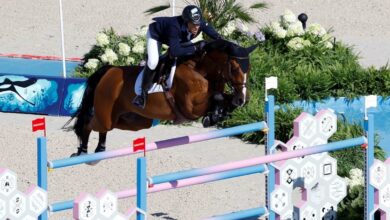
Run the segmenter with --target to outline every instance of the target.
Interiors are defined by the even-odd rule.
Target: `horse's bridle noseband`
[[[227,60],[228,76],[232,78],[233,78],[233,75],[231,71],[231,62],[230,62],[232,58],[234,59],[245,60],[249,60],[249,57],[230,56],[229,56],[228,56]],[[242,86],[240,87],[245,88],[246,86],[246,81],[242,83],[237,83],[229,81],[231,80],[226,80],[226,79],[222,73],[222,78],[228,85],[232,90],[236,92],[235,86]],[[246,74],[245,72],[244,74]]]

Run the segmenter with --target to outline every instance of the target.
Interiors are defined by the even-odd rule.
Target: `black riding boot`
[[[136,106],[143,109],[145,107],[147,99],[147,93],[152,83],[155,73],[156,72],[152,70],[146,65],[143,71],[142,86],[142,90],[141,95],[138,95],[134,98],[133,103]]]

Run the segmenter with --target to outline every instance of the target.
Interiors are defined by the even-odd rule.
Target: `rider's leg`
[[[159,59],[159,51],[161,44],[157,41],[151,37],[149,30],[148,31],[146,36],[147,44],[147,49],[148,59],[144,69],[143,70],[142,86],[142,90],[141,94],[136,96],[133,101],[133,104],[137,106],[137,107],[144,108],[146,104],[147,98],[147,92],[152,84],[152,81],[154,77],[155,73],[155,71],[154,71],[157,66]]]

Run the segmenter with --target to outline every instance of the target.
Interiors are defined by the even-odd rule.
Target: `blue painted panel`
[[[7,112],[18,112],[40,114],[58,115],[60,101],[64,83],[62,79],[46,77],[27,76],[15,75],[0,75],[0,111]]]
[[[77,109],[81,103],[85,88],[86,88],[85,79],[80,79],[70,78],[65,80],[64,90],[62,95],[63,101],[60,107],[60,110],[59,114],[63,116],[69,116],[73,114]]]
[[[26,75],[47,76],[58,77],[62,77],[62,61],[56,60],[44,60],[30,59],[18,58],[0,57],[0,74]],[[66,61],[66,68],[67,76],[69,76],[73,73],[75,68],[80,64],[80,62]]]

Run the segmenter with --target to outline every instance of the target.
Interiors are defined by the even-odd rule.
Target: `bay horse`
[[[197,120],[208,112],[215,94],[223,94],[228,85],[232,91],[231,106],[243,106],[248,100],[248,91],[246,86],[248,81],[250,68],[249,55],[258,45],[245,48],[225,40],[220,39],[207,43],[202,52],[186,58],[182,62],[178,63],[173,81],[172,87],[169,91],[174,100],[174,107],[163,92],[149,94],[145,108],[141,109],[133,105],[131,101],[135,96],[134,88],[137,76],[141,71],[143,67],[135,66],[103,66],[88,78],[81,104],[78,109],[64,127],[76,118],[73,128],[80,142],[77,153],[71,155],[76,156],[87,153],[89,136],[92,130],[99,133],[99,140],[95,152],[105,151],[106,133],[114,128],[135,131],[152,127],[153,119],[166,120],[177,120],[180,114],[188,120]]]

